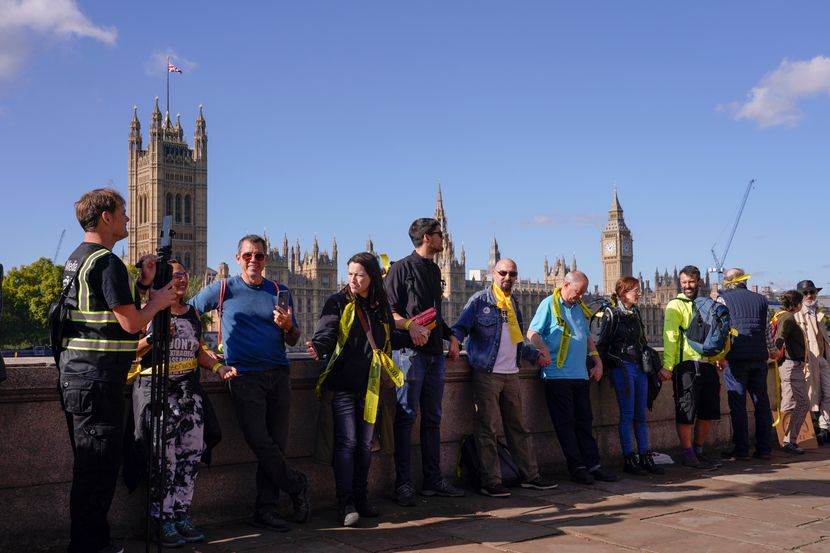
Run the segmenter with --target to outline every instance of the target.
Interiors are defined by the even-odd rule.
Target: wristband
[[[153,333],[148,333],[145,337],[146,342],[148,345],[152,345],[154,341]]]
[[[409,330],[409,328],[411,325],[413,321],[411,319],[407,319],[404,325],[404,329],[407,330]]]
[[[218,373],[218,369],[223,366],[223,363],[219,362],[218,362],[211,368],[212,372],[217,373]]]
[[[593,356],[599,356],[599,355],[598,351],[595,350],[588,353],[590,354],[588,355]]]

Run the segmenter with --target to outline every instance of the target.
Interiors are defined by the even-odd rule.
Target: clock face
[[[610,240],[605,242],[605,251],[610,254],[613,254],[615,250],[615,242]]]
[[[623,242],[623,251],[626,255],[631,253],[631,242],[627,240]]]

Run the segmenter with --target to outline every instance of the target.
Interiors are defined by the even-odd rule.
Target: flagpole
[[[166,90],[167,94],[166,99],[166,111],[169,115],[169,98],[170,94],[169,79],[170,69],[169,71],[170,60],[170,56],[167,56],[166,79]]]

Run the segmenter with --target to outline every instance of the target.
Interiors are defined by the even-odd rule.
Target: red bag
[[[410,318],[411,321],[425,327],[430,330],[433,330],[437,325],[436,319],[437,313],[436,309],[432,307]]]

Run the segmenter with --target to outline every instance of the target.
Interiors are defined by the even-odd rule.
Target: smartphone
[[[276,301],[276,307],[287,313],[289,308],[289,292],[282,290],[278,290]]]

